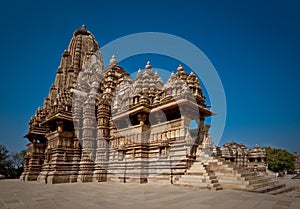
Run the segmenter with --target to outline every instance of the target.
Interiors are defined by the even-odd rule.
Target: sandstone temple
[[[25,159],[25,169],[20,179],[27,181],[37,181],[47,183],[90,182],[108,182],[112,181],[123,183],[133,182],[140,183],[149,183],[153,182],[213,189],[232,188],[265,192],[284,187],[265,175],[266,167],[266,154],[264,149],[257,146],[251,149],[242,144],[238,144],[232,141],[220,147],[215,146],[209,135],[209,125],[204,123],[206,118],[214,115],[207,105],[198,78],[193,72],[188,73],[179,65],[175,73],[170,73],[169,79],[164,83],[159,74],[153,70],[150,61],[146,63],[145,69],[138,71],[136,77],[132,78],[118,63],[115,56],[111,58],[109,66],[104,67],[100,48],[92,33],[83,26],[74,33],[67,50],[63,52],[60,64],[56,72],[56,77],[42,106],[38,108],[35,115],[30,119],[28,133],[24,136],[29,140],[27,153]],[[195,122],[198,126],[191,128],[191,121]]]

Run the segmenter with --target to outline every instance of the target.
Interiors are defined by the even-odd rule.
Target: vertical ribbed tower
[[[78,128],[74,129],[72,112],[73,94],[72,90],[76,84],[78,76],[86,62],[88,62],[89,57],[99,51],[99,46],[93,35],[92,35],[83,24],[82,28],[75,31],[69,45],[68,49],[63,52],[60,64],[57,70],[55,81],[51,87],[48,97],[45,99],[43,107],[38,108],[36,115],[31,118],[29,130],[25,137],[29,139],[28,150],[25,162],[25,171],[21,177],[24,180],[36,180],[47,183],[53,183],[72,182],[77,181],[81,156],[81,147],[79,139],[83,134]],[[87,123],[87,121],[82,121],[83,116],[81,109],[81,104],[76,104],[73,108],[79,110],[74,112],[74,122],[75,126],[81,126],[83,122]],[[92,103],[92,112],[94,107]],[[100,55],[101,62],[103,61]]]

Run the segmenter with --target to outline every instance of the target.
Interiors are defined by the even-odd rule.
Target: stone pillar
[[[83,98],[82,98],[78,95],[75,94],[74,97],[72,113],[73,119],[74,128],[75,132],[75,136],[77,139],[81,139],[82,137],[82,118],[83,102]]]
[[[84,182],[88,182],[92,181],[93,174],[95,162],[96,152],[96,126],[95,105],[95,100],[91,95],[84,104],[83,111],[83,118],[82,139],[82,154],[80,164],[80,169],[78,179],[78,181]]]
[[[97,145],[96,154],[96,158],[95,163],[96,163],[93,175],[93,181],[98,182],[107,181],[107,169],[109,158],[109,145],[110,129],[109,124],[110,126],[110,108],[106,101],[101,101],[98,105],[97,114],[97,132],[96,147]]]

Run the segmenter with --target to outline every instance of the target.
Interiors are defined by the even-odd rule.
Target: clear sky
[[[262,1],[258,0],[232,1],[219,0],[205,1],[200,0],[170,1],[155,0],[149,1],[75,1],[1,1],[0,12],[1,29],[0,38],[1,44],[0,121],[0,143],[6,145],[10,151],[17,151],[26,147],[27,140],[22,137],[27,132],[29,119],[34,114],[37,107],[42,106],[44,97],[48,95],[49,88],[52,83],[63,52],[67,47],[75,29],[80,28],[82,24],[86,24],[88,30],[92,32],[101,46],[122,36],[140,32],[162,32],[176,35],[189,41],[202,50],[214,65],[223,83],[227,102],[227,118],[224,132],[220,145],[233,139],[238,142],[242,142],[251,147],[257,144],[264,146],[272,146],[285,149],[291,152],[296,151],[300,152],[300,100],[299,96],[300,84],[300,12],[300,1]],[[141,58],[134,62],[123,61],[123,67],[130,71],[144,66],[147,60]],[[175,70],[178,63],[169,62],[169,67]],[[164,65],[164,63],[156,63],[153,57],[152,65]]]

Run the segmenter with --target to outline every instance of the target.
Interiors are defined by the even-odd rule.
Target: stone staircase
[[[176,176],[174,179],[174,185],[180,186],[184,186],[196,188],[207,188],[213,190],[219,190],[223,189],[220,185],[217,178],[212,170],[207,169],[205,166],[202,162],[194,162],[192,166],[186,171],[184,175],[180,176]]]
[[[246,167],[235,167],[232,163],[224,161],[224,159],[211,156],[206,156],[205,164],[214,171],[222,187],[248,191],[253,192],[262,193],[266,193],[273,192],[279,190],[283,190],[286,186],[285,184],[281,184],[272,177],[269,177],[262,173],[258,173],[253,171]]]
[[[258,173],[255,172],[246,167],[237,167],[232,163],[228,162],[223,159],[219,157],[213,156],[204,152],[201,152],[191,167],[182,176],[175,178],[174,184],[180,186],[187,186],[212,189],[219,190],[223,188],[235,189],[240,190],[252,192],[263,193],[269,193],[274,195],[279,194],[286,192],[291,191],[291,188],[287,188],[285,184],[281,184],[272,177],[269,177],[264,174]]]

